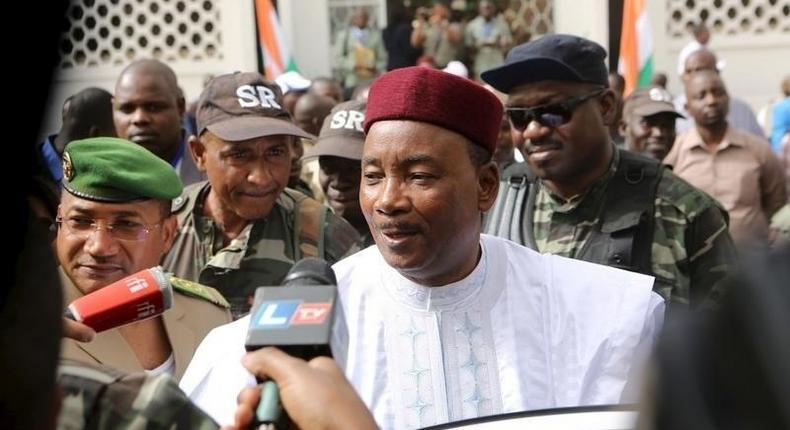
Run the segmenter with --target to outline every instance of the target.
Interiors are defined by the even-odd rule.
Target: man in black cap
[[[314,137],[297,127],[281,104],[280,88],[257,73],[235,73],[215,77],[206,87],[201,95],[196,112],[197,135],[190,138],[190,149],[199,169],[207,173],[208,181],[193,184],[173,203],[180,227],[172,248],[162,264],[177,275],[218,289],[229,300],[234,319],[249,311],[255,289],[263,285],[278,285],[295,261],[307,256],[322,258],[332,263],[358,250],[359,236],[350,225],[330,212],[329,208],[296,191],[286,188],[290,171],[292,139]]]
[[[718,301],[721,294],[720,282],[730,270],[734,249],[727,228],[726,214],[714,200],[665,169],[657,161],[617,149],[610,139],[608,128],[617,113],[615,95],[609,87],[605,62],[606,52],[601,46],[584,38],[556,34],[511,49],[503,66],[481,73],[482,80],[509,95],[507,111],[516,145],[523,144],[528,170],[506,171],[497,202],[485,221],[484,232],[506,237],[541,251],[631,270],[657,277],[654,289],[672,304],[698,306]]]
[[[672,102],[672,97],[664,88],[649,88],[637,89],[628,96],[624,102],[622,118],[619,124],[620,133],[624,136],[626,149],[630,151],[648,156],[660,161],[668,154],[672,147],[676,137],[676,119],[684,117],[676,111]]]
[[[336,106],[325,119],[315,146],[309,149],[304,155],[304,159],[319,158],[319,181],[327,202],[334,212],[350,223],[362,236],[364,246],[374,245],[368,226],[360,207],[359,194],[361,175],[361,163],[363,146],[365,138],[363,126],[366,101],[349,101]]]

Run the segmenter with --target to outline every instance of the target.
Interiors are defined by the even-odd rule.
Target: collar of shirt
[[[54,134],[47,137],[42,143],[40,147],[40,151],[43,159],[50,173],[53,180],[60,186],[63,177],[62,162],[61,157],[55,148],[54,141],[57,135]]]
[[[252,228],[255,223],[250,222],[237,237],[230,241],[228,245],[224,247],[224,236],[222,231],[214,219],[204,214],[204,204],[211,187],[207,182],[205,189],[199,193],[194,208],[195,229],[201,243],[203,243],[205,251],[209,254],[205,256],[207,261],[211,260],[217,255],[224,252],[228,252],[237,255],[243,256],[247,247]],[[227,267],[229,264],[223,264],[222,267]],[[234,258],[233,261],[240,260],[240,258]]]
[[[171,166],[178,171],[178,166],[182,159],[185,153],[185,149],[188,144],[188,137],[185,129],[183,127],[181,130],[181,141],[177,150],[176,154],[170,162]]]
[[[443,286],[426,286],[415,283],[399,274],[397,270],[388,265],[381,256],[380,263],[383,268],[381,279],[382,284],[394,300],[410,308],[421,311],[431,311],[456,310],[476,301],[485,283],[487,275],[487,254],[482,239],[480,243],[481,256],[475,269],[463,279]]]
[[[542,181],[538,181],[541,185],[539,192],[548,194],[549,199],[546,200],[550,203],[551,210],[555,212],[566,213],[577,211],[580,215],[589,210],[594,210],[594,203],[600,201],[599,197],[605,192],[606,187],[613,176],[619,161],[619,149],[613,145],[613,156],[608,171],[591,186],[587,192],[566,199],[551,191],[549,187]]]
[[[708,152],[711,152],[710,148],[703,141],[698,131],[696,125],[688,133],[687,137],[684,141],[683,149],[692,150],[696,148],[699,148]],[[732,126],[728,125],[725,135],[721,143],[715,147],[714,152],[720,152],[732,146],[739,147],[743,147],[744,145],[737,136]]]
[[[355,26],[351,26],[350,29],[351,35],[354,39],[363,43],[366,41],[368,33],[368,29],[366,28],[360,28]]]

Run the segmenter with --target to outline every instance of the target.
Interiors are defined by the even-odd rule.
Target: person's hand
[[[95,338],[96,332],[88,326],[68,318],[63,318],[63,337],[69,338],[81,342],[90,342]]]
[[[317,357],[308,362],[288,355],[276,348],[268,347],[246,354],[241,363],[259,379],[269,378],[277,382],[283,407],[295,425],[302,430],[320,429],[324,430],[343,429],[377,429],[374,419],[333,360],[327,357]],[[261,391],[260,387],[251,387],[243,389],[239,396],[234,425],[222,428],[228,430],[249,428],[253,421],[256,407],[260,399]]]

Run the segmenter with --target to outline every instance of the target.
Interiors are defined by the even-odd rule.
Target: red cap
[[[494,152],[503,114],[503,106],[499,99],[492,93],[475,82],[438,70],[421,67],[408,67],[394,70],[383,75],[374,81],[370,89],[364,127],[366,134],[374,122],[386,120],[410,120],[429,123],[459,133],[490,152]]]

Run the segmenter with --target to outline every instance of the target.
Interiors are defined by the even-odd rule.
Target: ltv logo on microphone
[[[299,300],[275,300],[275,301],[263,301],[260,306],[252,318],[252,326],[256,328],[269,329],[283,329],[293,325],[308,325],[323,324],[330,313],[332,305],[332,302],[318,302],[306,303]]]

